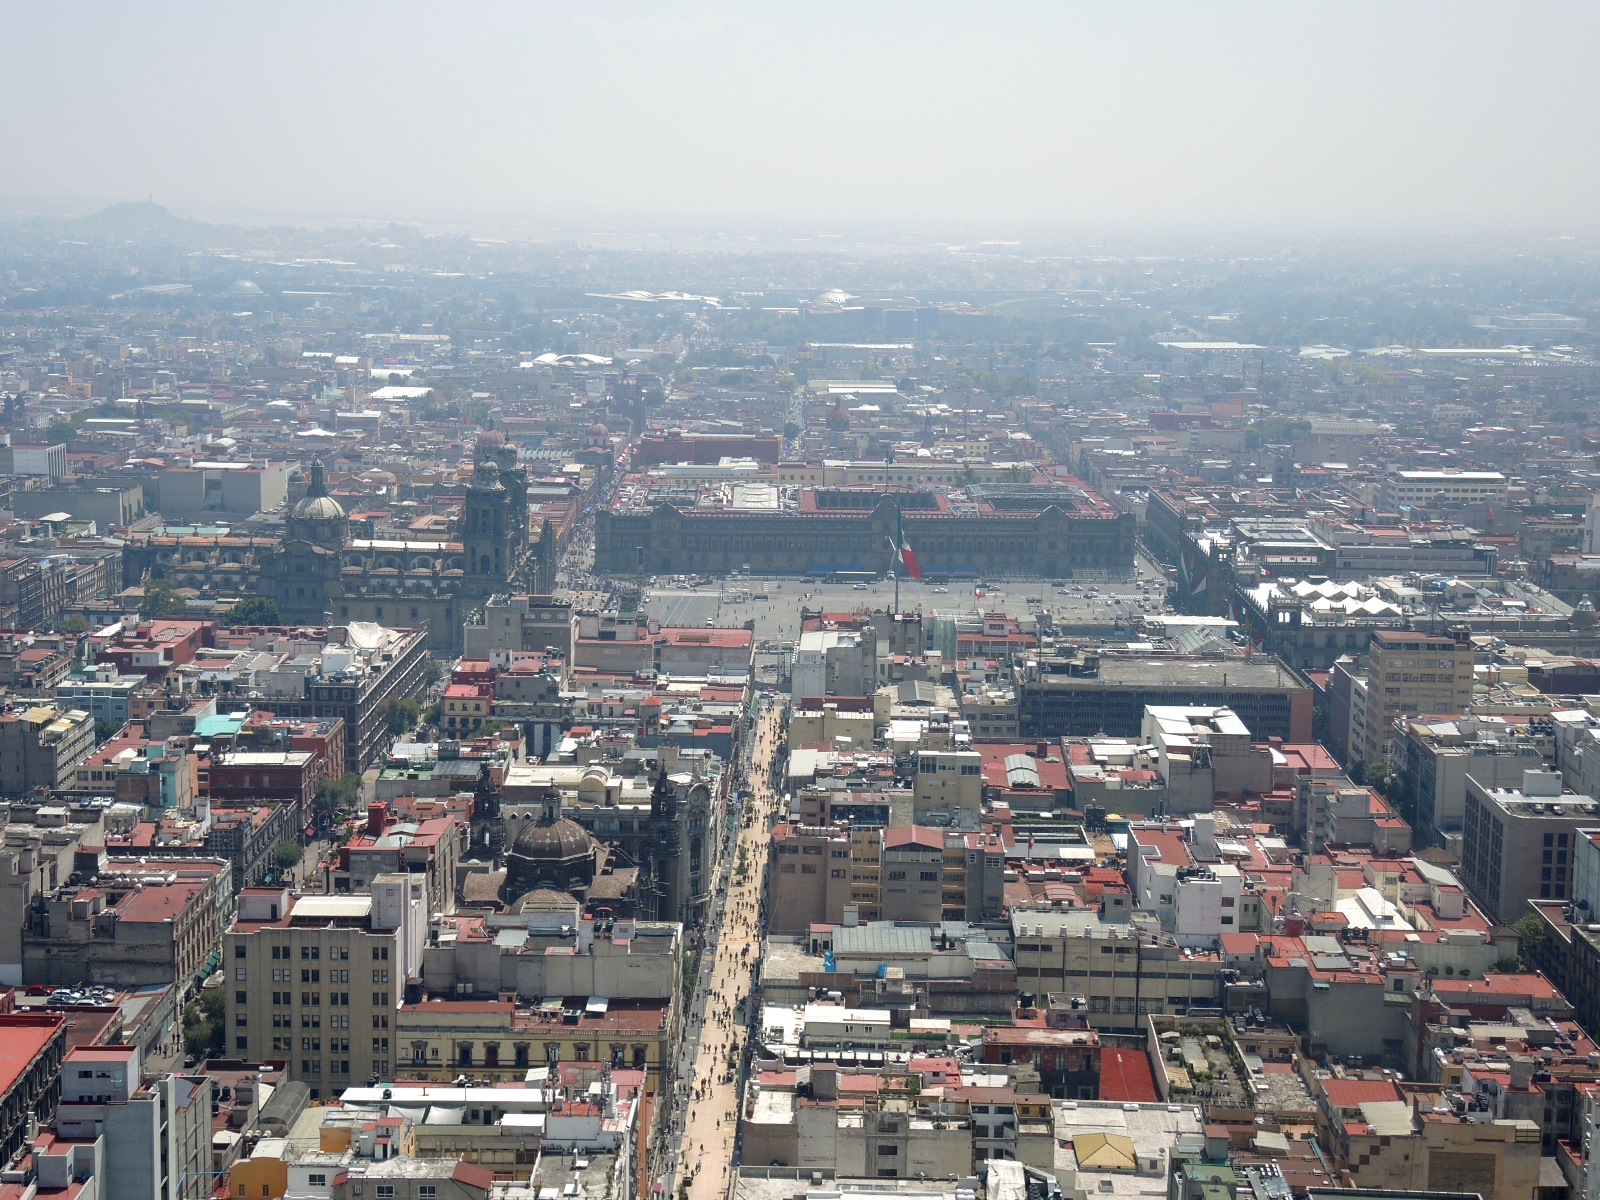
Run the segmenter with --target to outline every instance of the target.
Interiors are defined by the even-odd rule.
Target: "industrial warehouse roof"
[[[835,927],[833,945],[836,955],[863,956],[926,956],[932,953],[932,941],[929,928],[925,926],[908,927],[886,922],[872,922],[864,925]]]

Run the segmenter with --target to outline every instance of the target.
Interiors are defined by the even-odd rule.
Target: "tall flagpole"
[[[895,568],[896,564],[900,562],[901,547],[898,537],[900,531],[903,527],[903,516],[898,499],[896,498],[897,525],[896,536],[887,538],[891,544],[891,563],[889,574],[894,586],[894,591],[891,615],[898,615],[899,603],[899,573]]]
[[[893,564],[898,560],[899,548],[893,538],[887,538],[891,545],[891,564],[888,575],[894,586],[894,594],[891,614],[898,614],[899,598],[899,576]]]

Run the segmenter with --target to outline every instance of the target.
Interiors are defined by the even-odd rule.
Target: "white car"
[[[941,586],[933,588],[934,594],[948,594],[948,588]]]

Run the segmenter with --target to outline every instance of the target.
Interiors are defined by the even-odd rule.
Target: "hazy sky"
[[[1581,3],[1372,2],[1042,3],[591,3],[207,3],[1,4],[8,114],[0,126],[0,193],[156,199],[183,215],[268,215],[478,221],[488,218],[785,217],[818,225],[949,222],[1002,233],[1009,228],[1499,229],[1593,232],[1600,193],[1600,111],[1591,84],[1600,5]]]

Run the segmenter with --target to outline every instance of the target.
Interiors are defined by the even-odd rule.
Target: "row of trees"
[[[143,587],[144,596],[138,609],[140,617],[153,620],[181,617],[187,612],[187,600],[166,579],[150,579]],[[282,619],[275,601],[265,597],[250,597],[238,602],[225,611],[219,622],[225,627],[256,625],[278,625]],[[62,618],[56,626],[64,633],[82,633],[90,630],[90,622],[80,614],[75,613]]]
[[[187,600],[166,579],[152,578],[144,584],[139,614],[146,619],[163,619],[181,616],[187,611]],[[225,627],[253,625],[275,625],[281,622],[280,612],[275,601],[266,597],[254,596],[239,601],[223,613],[220,623]]]

